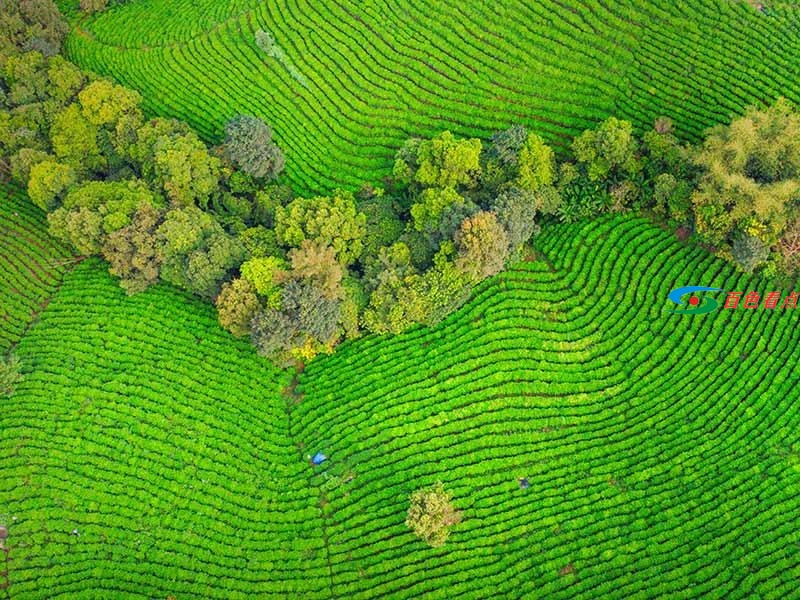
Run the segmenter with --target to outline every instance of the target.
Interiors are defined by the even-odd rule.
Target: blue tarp
[[[325,461],[328,457],[322,453],[317,453],[312,457],[311,461],[313,465],[318,465]]]

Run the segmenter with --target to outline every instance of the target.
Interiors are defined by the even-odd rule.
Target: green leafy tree
[[[261,258],[271,256],[275,256],[280,258],[284,258],[284,251],[280,248],[275,231],[259,225],[242,230],[238,235],[247,252],[247,256],[251,258]]]
[[[95,171],[100,172],[107,166],[107,160],[101,153],[98,143],[98,128],[89,121],[83,114],[78,104],[74,103],[69,105],[55,116],[50,133],[52,148],[59,161],[69,164],[75,168],[77,172]]]
[[[575,139],[572,146],[573,152],[579,164],[585,166],[589,181],[606,180],[619,181],[623,179],[632,177],[639,171],[640,166],[636,156],[638,148],[631,123],[614,117],[609,117],[594,130],[587,130]]]
[[[115,84],[105,79],[99,79],[89,84],[77,94],[84,117],[93,125],[98,128],[104,133],[103,138],[107,140],[106,146],[108,155],[112,149],[116,154],[124,155],[130,145],[134,143],[137,130],[142,126],[144,118],[141,109],[141,103],[142,99],[139,93]]]
[[[498,221],[494,213],[487,211],[483,211],[464,220],[456,236],[456,241],[459,253],[456,263],[456,268],[468,276],[474,282],[480,281],[501,271],[509,254],[509,241],[505,230]]]
[[[51,0],[0,0],[0,68],[3,68],[3,59],[9,57],[15,53],[33,50],[39,51],[43,56],[51,56],[58,53],[69,29],[58,8]]]
[[[453,187],[446,188],[429,188],[422,191],[417,200],[411,207],[411,213],[414,227],[417,231],[430,233],[438,229],[443,216],[448,209],[458,205],[465,206],[466,200]]]
[[[451,258],[454,251],[451,243],[444,243],[434,258],[434,264],[423,273],[419,273],[410,265],[408,248],[402,243],[397,243],[380,258],[387,266],[383,271],[377,272],[377,285],[370,295],[369,303],[364,312],[363,319],[365,327],[374,333],[400,333],[415,324],[435,325],[444,317],[466,301],[470,292],[469,277],[456,268]]]
[[[131,180],[114,182],[96,181],[89,181],[76,186],[67,194],[62,205],[49,214],[50,232],[56,237],[70,243],[82,254],[98,254],[108,234],[128,226],[134,213],[144,203],[156,205],[161,203],[142,181]]]
[[[51,210],[57,206],[66,193],[68,189],[78,181],[78,177],[73,166],[50,160],[44,160],[30,167],[30,176],[27,189],[30,199],[41,209],[47,211]]]
[[[62,106],[73,100],[86,83],[86,76],[77,66],[60,56],[54,56],[48,60],[47,67],[48,84],[47,91],[48,96],[56,101],[57,105]]]
[[[240,270],[242,278],[250,283],[259,296],[266,299],[269,305],[274,305],[279,302],[280,290],[280,284],[288,278],[287,265],[282,259],[272,256],[252,258],[242,263]]]
[[[47,61],[41,53],[35,52],[28,52],[21,54],[13,53],[5,59],[5,67],[2,75],[8,104],[12,107],[17,107],[42,101],[46,99],[48,94]]]
[[[358,212],[352,194],[340,192],[331,197],[316,197],[309,199],[298,198],[285,207],[277,207],[275,228],[279,241],[286,246],[299,247],[304,240],[309,239],[323,246],[330,246],[335,250],[338,261],[344,266],[351,264],[360,257],[363,249],[363,239],[365,235],[366,216]]]
[[[30,180],[31,169],[37,164],[53,158],[44,151],[28,148],[22,148],[11,157],[10,164],[11,177],[27,187]]]
[[[314,283],[325,297],[332,299],[340,299],[345,295],[341,284],[344,273],[344,267],[337,261],[335,250],[329,246],[323,246],[311,240],[304,240],[299,248],[289,250],[293,277],[310,281]]]
[[[510,188],[497,196],[492,202],[491,209],[500,225],[505,230],[507,237],[509,254],[514,254],[528,241],[537,229],[535,221],[539,200],[536,195],[532,192],[517,188]]]
[[[734,260],[745,272],[750,273],[756,268],[766,261],[769,256],[769,248],[757,237],[746,234],[740,234],[734,238],[732,246],[732,253]]]
[[[696,157],[696,164],[704,170],[698,187],[692,197],[697,232],[709,243],[729,248],[736,232],[759,238],[767,246],[771,246],[778,241],[800,197],[800,116],[788,102],[781,100],[766,110],[750,108],[744,116],[733,121],[730,125],[714,127],[709,133]]]
[[[482,146],[479,139],[456,139],[448,130],[429,140],[416,140],[406,144],[397,155],[394,170],[395,176],[401,180],[412,180],[425,187],[437,187],[444,188],[460,186],[473,187],[477,182],[481,174],[480,157]]]
[[[151,202],[145,202],[139,205],[131,220],[130,224],[109,234],[103,245],[102,254],[110,264],[109,272],[114,275],[120,277],[120,285],[130,295],[143,291],[158,280],[161,265],[164,259],[164,241],[158,232],[163,216],[161,210]]]
[[[293,280],[286,285],[283,291],[280,309],[269,308],[256,314],[252,321],[251,338],[261,354],[270,358],[283,365],[288,365],[294,360],[309,360],[322,351],[331,351],[339,335],[340,330],[341,300],[327,298],[316,285],[306,280]]]
[[[255,223],[263,225],[270,228],[274,227],[275,217],[276,211],[278,207],[284,207],[293,201],[293,193],[291,187],[284,185],[273,185],[265,186],[256,192],[254,202],[253,218]]]
[[[165,239],[164,260],[160,270],[163,279],[207,298],[213,298],[219,293],[221,284],[232,269],[240,264],[244,256],[244,249],[240,242],[225,232],[219,224],[209,215],[194,207],[175,208],[167,212],[163,223],[159,228],[159,234]]]
[[[364,323],[367,329],[375,333],[399,333],[414,324],[415,313],[409,310],[409,302],[400,303],[399,298],[410,283],[419,276],[412,263],[410,249],[404,242],[398,242],[394,244],[380,249],[377,256],[370,257],[365,267],[364,281],[371,292],[368,305],[363,316]]]
[[[217,297],[215,303],[218,313],[219,323],[236,337],[243,337],[251,333],[252,320],[260,308],[260,303],[254,287],[247,279],[237,278],[230,282],[223,284],[220,293]]]
[[[491,144],[487,153],[490,160],[497,160],[504,166],[513,167],[518,164],[519,155],[529,136],[527,129],[518,123],[505,130],[495,133],[491,139]]]
[[[285,163],[283,152],[272,140],[272,131],[268,125],[256,117],[240,115],[230,120],[225,127],[225,140],[224,151],[226,156],[238,167],[253,177],[273,179],[283,170]]]
[[[161,137],[153,146],[153,157],[157,179],[170,199],[177,205],[189,206],[195,203],[201,206],[206,206],[209,196],[218,189],[221,173],[221,164],[219,159],[210,155],[206,146],[194,133],[173,138]]]
[[[136,131],[136,141],[127,148],[127,155],[139,168],[144,178],[153,182],[162,189],[175,206],[190,206],[195,204],[201,207],[207,206],[211,195],[218,190],[222,173],[221,162],[218,158],[210,155],[206,146],[186,124],[175,120],[155,119],[146,123]]]
[[[367,257],[376,255],[381,247],[389,245],[397,241],[404,231],[405,226],[392,200],[385,197],[372,197],[358,202],[358,211],[366,216],[363,256]]]
[[[680,222],[687,222],[690,217],[692,205],[691,198],[693,189],[690,181],[680,180],[670,173],[662,173],[655,177],[653,195],[656,213],[666,216]]]
[[[525,191],[535,192],[543,187],[552,185],[555,179],[556,167],[554,152],[544,141],[540,136],[530,133],[519,151],[517,166],[516,186]]]
[[[452,503],[452,494],[445,491],[444,486],[440,481],[432,486],[413,492],[410,498],[410,504],[407,515],[406,524],[414,533],[418,537],[433,547],[443,546],[449,536],[451,527],[461,521],[461,513],[455,509]]]

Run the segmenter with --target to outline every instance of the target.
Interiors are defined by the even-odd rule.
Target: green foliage
[[[307,280],[293,280],[286,285],[282,294],[280,309],[270,308],[256,314],[252,321],[251,338],[260,354],[282,365],[288,365],[296,360],[309,361],[321,351],[331,351],[340,331],[339,324],[342,304],[340,300],[326,297],[317,286]]]
[[[446,492],[442,483],[438,482],[432,486],[415,491],[411,494],[409,507],[405,524],[413,531],[415,535],[433,547],[443,546],[449,536],[450,528],[461,521],[461,514],[452,506],[452,493]]]
[[[254,290],[271,304],[275,303],[275,298],[279,291],[279,285],[286,275],[287,265],[282,259],[272,256],[251,258],[240,265],[240,270],[242,278],[251,284]]]
[[[769,256],[769,249],[758,237],[746,234],[739,234],[734,239],[732,246],[732,256],[735,261],[745,272],[750,273],[756,268],[765,262]]]
[[[573,179],[572,164],[563,164],[561,170],[562,174],[559,184],[559,193],[560,199],[557,210],[558,219],[562,222],[571,223],[586,219],[593,219],[610,208],[612,201],[606,190],[606,185],[602,182],[593,182],[581,174],[575,172]]]
[[[113,182],[89,181],[76,186],[66,196],[62,206],[56,209],[48,215],[51,233],[56,237],[70,243],[79,253],[87,255],[98,254],[105,241],[107,235],[130,225],[133,213],[144,204],[156,206],[162,204],[143,182],[135,180]]]
[[[104,168],[107,164],[107,159],[101,153],[97,140],[98,128],[85,117],[78,104],[74,103],[69,105],[55,116],[50,134],[53,151],[59,160],[72,166],[77,172],[98,171]]]
[[[572,145],[572,150],[579,164],[585,168],[590,181],[607,180],[618,181],[627,177],[633,177],[641,167],[636,159],[637,143],[633,135],[632,123],[613,117],[609,117],[594,130],[587,130],[575,139]]]
[[[27,190],[31,200],[38,207],[46,211],[56,208],[68,189],[78,181],[78,176],[72,166],[51,160],[44,160],[30,167],[30,175]]]
[[[502,270],[509,255],[509,240],[506,232],[493,212],[482,211],[464,220],[455,238],[459,254],[455,264],[457,269],[469,277],[471,281],[477,282],[496,274]]]
[[[109,273],[120,277],[120,286],[129,294],[135,294],[143,291],[158,280],[161,264],[164,259],[164,243],[158,231],[162,221],[162,213],[152,202],[146,201],[138,206],[128,225],[108,235],[102,249],[103,256],[109,263]]]
[[[9,59],[13,54],[21,51],[36,50],[44,56],[51,56],[58,53],[69,29],[58,8],[51,0],[0,0],[0,70],[4,65],[4,61]]]
[[[411,208],[411,213],[414,227],[417,231],[430,233],[437,230],[444,214],[448,209],[457,205],[464,205],[467,201],[453,187],[445,188],[430,188],[423,190]]]
[[[517,174],[516,185],[523,190],[534,192],[545,186],[553,185],[556,171],[556,166],[554,152],[544,141],[540,136],[530,133],[520,149],[517,164]]]
[[[653,195],[656,211],[662,216],[667,216],[679,222],[687,222],[690,216],[692,205],[691,201],[692,187],[690,182],[676,179],[674,175],[667,173],[662,173],[655,177]]]
[[[5,356],[0,356],[0,395],[8,395],[12,394],[17,384],[22,378],[20,361],[15,355],[7,355]]]
[[[360,257],[363,249],[363,239],[366,233],[366,216],[358,211],[352,194],[340,192],[330,197],[298,198],[285,207],[277,207],[275,229],[279,241],[286,246],[299,247],[304,240],[309,239],[323,246],[331,246],[335,250],[338,261],[344,266],[351,264]]]
[[[235,165],[253,177],[273,179],[284,169],[285,160],[282,151],[272,140],[272,132],[268,125],[256,117],[240,115],[230,120],[225,126],[225,154]]]
[[[248,228],[240,232],[238,236],[246,250],[248,257],[258,258],[272,256],[283,257],[283,251],[279,246],[274,230],[259,225],[259,226]]]
[[[261,306],[254,285],[245,279],[237,278],[223,285],[220,292],[215,301],[220,324],[227,330],[237,337],[244,337],[250,333],[252,320]]]
[[[244,256],[244,248],[238,240],[227,234],[213,218],[195,207],[173,209],[167,212],[158,232],[164,239],[164,259],[161,269],[161,277],[165,280],[189,290],[201,296],[212,298],[218,294],[222,283],[232,269],[239,265]]]
[[[373,257],[377,255],[380,248],[391,244],[397,240],[403,233],[405,226],[398,213],[391,199],[384,197],[375,197],[357,202],[358,211],[366,216],[365,227],[366,231],[363,241],[362,257]]]
[[[505,166],[516,166],[518,163],[520,152],[527,142],[529,137],[528,129],[518,123],[505,130],[495,133],[491,139],[491,144],[488,149],[488,156],[490,160],[496,160]]]
[[[134,119],[134,123],[143,121],[140,107],[142,99],[139,93],[115,84],[106,79],[99,79],[89,84],[81,90],[78,96],[83,116],[94,126],[116,129],[117,125],[127,117]]]
[[[775,244],[785,228],[794,206],[800,198],[800,116],[787,101],[780,100],[767,110],[752,108],[743,117],[736,119],[728,126],[719,126],[710,131],[696,157],[696,164],[704,169],[697,191],[692,195],[697,232],[711,244],[728,246],[736,231],[758,238],[768,246]]]
[[[370,282],[374,288],[363,316],[364,326],[373,333],[401,333],[415,324],[434,325],[465,302],[470,292],[470,278],[461,270],[457,268],[451,259],[454,252],[452,243],[444,244],[434,258],[434,265],[420,274],[411,263],[411,253],[406,245],[401,242],[381,251],[378,261],[386,266],[382,271],[372,266]]]
[[[175,120],[155,119],[146,123],[136,131],[135,137],[136,141],[126,149],[127,157],[138,165],[144,178],[154,181],[157,185],[176,206],[189,206],[193,204],[203,207],[207,206],[210,196],[218,189],[222,175],[221,162],[217,157],[211,155],[203,142],[183,123]]]
[[[494,199],[490,209],[505,232],[508,240],[508,250],[510,256],[516,253],[531,237],[537,229],[535,219],[539,203],[537,196],[531,192],[516,188],[512,188],[503,192]]]
[[[264,187],[256,192],[255,197],[253,218],[256,223],[269,227],[274,227],[274,222],[275,214],[278,207],[287,206],[293,199],[293,193],[291,188],[287,186],[277,185],[272,184]]]
[[[429,140],[419,140],[406,145],[397,155],[394,171],[398,180],[411,179],[425,187],[454,188],[458,186],[474,187],[481,173],[480,157],[482,145],[479,139],[456,139],[448,130]]]
[[[176,204],[182,206],[198,205],[205,206],[209,197],[218,187],[221,174],[221,165],[219,159],[210,155],[206,146],[195,134],[173,137],[160,137],[153,146],[153,160],[156,177],[168,197]]]

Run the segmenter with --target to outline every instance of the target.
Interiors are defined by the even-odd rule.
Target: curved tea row
[[[71,264],[69,251],[50,237],[47,232],[47,223],[44,213],[33,205],[20,190],[10,186],[0,190],[0,270],[0,355],[4,354],[17,342],[57,288],[61,278]]]
[[[472,302],[438,327],[342,347],[335,355],[310,364],[298,389],[306,398],[293,412],[293,433],[331,453],[330,466],[315,479],[328,505],[325,518],[336,597],[647,597],[738,598],[791,595],[800,558],[793,531],[800,505],[792,491],[800,482],[797,451],[800,395],[791,375],[799,353],[796,312],[739,309],[695,317],[666,314],[668,291],[682,285],[699,284],[766,293],[767,282],[739,275],[698,249],[683,248],[672,236],[639,219],[607,218],[599,222],[554,228],[537,241],[550,263],[527,263],[483,285]],[[426,549],[408,534],[402,520],[410,491],[442,479],[464,516],[443,549]],[[531,484],[527,490],[517,484],[522,476]]]
[[[705,0],[688,5],[637,0],[609,3],[578,0],[488,4],[477,2],[375,2],[282,0],[278,3],[169,0],[132,2],[78,23],[68,42],[67,54],[83,66],[109,75],[142,92],[149,112],[184,118],[211,140],[219,140],[225,121],[237,113],[256,114],[271,124],[287,157],[288,179],[299,191],[316,193],[339,186],[355,187],[364,181],[376,181],[389,171],[394,152],[408,136],[431,136],[443,130],[484,137],[517,121],[526,124],[562,149],[574,135],[612,114],[632,120],[640,128],[649,127],[658,115],[671,116],[682,136],[695,141],[707,126],[727,121],[749,104],[770,101],[780,94],[799,101],[797,56],[800,51],[800,36],[792,10],[777,8],[763,15],[743,2]],[[257,49],[254,37],[258,29],[269,31],[292,65],[291,69]]]
[[[9,522],[10,597],[136,596],[360,598],[475,597],[621,598],[663,596],[693,598],[791,597],[800,559],[797,543],[800,398],[793,371],[800,354],[797,310],[722,310],[696,317],[668,314],[670,289],[693,284],[767,294],[770,283],[736,273],[721,261],[638,218],[608,216],[590,223],[549,227],[535,243],[540,260],[526,262],[480,285],[470,302],[435,328],[418,328],[398,337],[370,337],[342,345],[334,355],[317,359],[293,382],[291,373],[277,371],[217,326],[212,308],[161,285],[135,297],[126,297],[97,260],[84,261],[65,277],[62,287],[17,348],[26,376],[0,412],[0,517]],[[416,539],[403,523],[411,491],[441,479],[463,516],[443,548],[432,549]],[[320,451],[330,458],[314,468],[305,458]]]

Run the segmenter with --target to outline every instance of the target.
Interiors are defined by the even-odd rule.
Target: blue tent
[[[322,453],[317,453],[312,457],[311,461],[314,466],[318,465],[325,461],[328,457]]]

